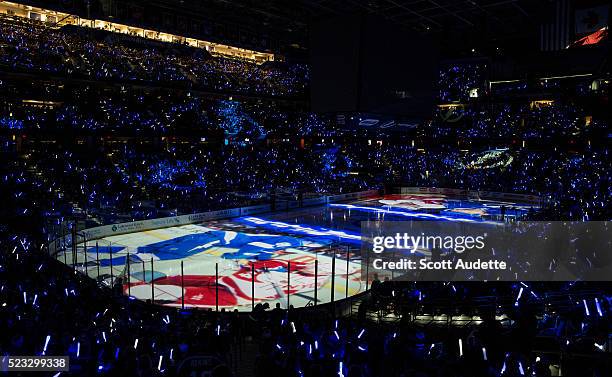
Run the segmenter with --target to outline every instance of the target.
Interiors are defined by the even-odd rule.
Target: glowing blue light
[[[358,339],[360,339],[364,333],[365,331],[365,329],[362,329],[358,336]]]
[[[597,298],[593,299],[595,300],[596,308],[599,316],[602,317],[603,317],[603,315],[601,307],[598,299]]]
[[[50,341],[51,337],[50,335],[47,335],[43,349],[42,355],[43,354],[44,356],[47,350],[48,345]]]
[[[519,293],[517,297],[515,302],[515,306],[518,307],[519,305],[519,301],[523,293],[524,288],[522,286],[519,291]]]

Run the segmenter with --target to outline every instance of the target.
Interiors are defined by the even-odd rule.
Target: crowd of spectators
[[[128,372],[138,375],[175,375],[181,361],[191,355],[205,355],[216,360],[215,375],[228,375],[240,356],[241,339],[257,347],[253,374],[265,377],[272,369],[286,376],[519,376],[524,375],[549,376],[560,367],[564,373],[587,372],[594,377],[606,375],[608,346],[610,296],[602,284],[593,292],[593,285],[528,286],[519,306],[499,304],[516,298],[521,285],[435,284],[404,285],[374,284],[371,299],[364,301],[356,319],[335,318],[327,312],[292,312],[256,310],[251,316],[228,313],[205,313],[152,308],[143,303],[114,297],[104,288],[44,256],[44,236],[32,237],[51,225],[41,219],[74,217],[80,210],[104,223],[173,214],[164,210],[177,205],[183,212],[243,205],[246,196],[230,195],[240,189],[258,200],[268,201],[265,195],[275,188],[289,188],[286,183],[301,184],[300,189],[323,192],[376,187],[390,181],[422,186],[457,187],[542,194],[553,204],[538,215],[550,219],[610,219],[610,167],[606,152],[590,150],[580,153],[507,150],[502,153],[514,156],[508,165],[476,168],[473,155],[455,149],[419,150],[408,146],[387,144],[368,146],[366,142],[339,146],[314,145],[303,149],[290,143],[265,146],[232,144],[218,148],[179,144],[160,145],[119,143],[34,147],[15,160],[7,159],[2,176],[2,195],[8,199],[1,216],[15,220],[2,230],[2,318],[8,326],[2,349],[25,354],[69,354],[75,373],[111,375]],[[483,321],[477,326],[431,329],[409,321],[418,312],[442,314],[449,309],[438,302],[456,302],[450,314],[479,315]],[[394,312],[401,321],[387,324],[372,323],[365,314],[373,310]],[[559,290],[565,299],[564,307],[551,307],[543,297]],[[483,296],[497,298],[485,308],[496,313],[478,310],[477,300]],[[129,217],[101,217],[108,208],[116,215],[127,212]],[[591,295],[583,299],[581,289],[589,289]],[[561,354],[578,355],[559,359]],[[33,274],[35,279],[20,279]]]
[[[140,44],[118,38],[109,32],[96,31],[70,26],[54,29],[40,22],[3,16],[0,20],[0,65],[10,70],[32,73],[41,73],[96,80],[112,80],[122,82],[145,82],[163,86],[198,89],[217,92],[224,92],[276,97],[304,97],[309,79],[308,67],[301,64],[256,63],[210,55],[206,50],[175,44],[148,43],[144,38]]]
[[[24,132],[50,133],[69,130],[83,134],[118,134],[127,136],[142,135],[214,135],[253,140],[262,138],[268,135],[278,136],[289,135],[293,136],[326,133],[331,129],[331,122],[328,116],[314,114],[273,101],[254,99],[242,99],[206,95],[200,92],[189,92],[157,88],[111,87],[87,84],[68,84],[61,81],[29,82],[7,79],[0,81],[0,95],[8,99],[0,107],[0,130],[18,130]]]
[[[146,303],[128,299],[96,285],[93,281],[40,253],[44,247],[24,234],[0,232],[4,251],[0,255],[2,279],[0,319],[4,325],[0,343],[3,355],[65,355],[70,357],[71,375],[104,375],[177,376],[182,361],[191,356],[207,357],[204,362],[212,376],[249,375],[268,376],[272,373],[285,376],[458,376],[543,376],[564,375],[605,376],[610,366],[610,320],[611,296],[602,285],[594,292],[588,284],[572,283],[511,284],[433,283],[404,284],[373,281],[371,293],[361,303],[356,317],[335,318],[327,308],[285,311],[279,308],[269,310],[260,303],[251,314],[156,308]],[[426,313],[434,315],[478,316],[476,323],[465,326],[424,326],[411,319]],[[398,320],[379,323],[368,318],[368,313],[390,310],[396,312]],[[256,356],[246,375],[241,373],[240,360],[247,359],[246,352],[253,352]]]
[[[435,138],[444,137],[465,138],[533,140],[538,139],[591,137],[595,138],[606,133],[608,125],[605,120],[586,115],[580,107],[572,104],[557,103],[551,101],[544,104],[529,103],[505,103],[461,105],[451,110],[441,109],[433,120],[424,126],[420,134]]]
[[[13,235],[7,239],[3,231],[0,261],[2,280],[0,319],[3,330],[0,342],[1,355],[64,355],[70,357],[70,375],[120,375],[149,376],[176,375],[178,364],[188,355],[203,355],[218,356],[221,363],[227,363],[227,354],[233,336],[237,336],[240,330],[228,315],[212,313],[203,315],[158,310],[139,302],[112,297],[112,292],[100,289],[93,281],[78,274],[73,274],[66,267],[41,258],[39,244],[30,240],[27,235]],[[230,376],[227,372],[218,376]]]
[[[562,365],[550,354],[536,352],[548,348],[542,344],[556,336],[562,349],[593,355],[602,351],[600,347],[608,337],[609,319],[606,315],[610,302],[593,297],[584,302],[555,305],[549,312],[540,307],[552,307],[541,298],[539,288],[550,290],[550,285],[536,287],[525,284],[491,284],[487,285],[442,283],[412,284],[373,281],[371,298],[362,303],[357,318],[349,321],[313,317],[311,313],[295,315],[274,324],[274,310],[271,316],[270,332],[264,330],[262,364],[258,376],[263,376],[272,368],[280,368],[284,375],[307,376],[469,376],[550,376]],[[416,326],[410,320],[422,310],[428,313],[450,313],[481,316],[482,322],[477,326],[431,328]],[[378,310],[393,306],[403,312],[400,321],[383,324],[367,321],[364,306],[371,306]],[[576,359],[562,364],[563,374],[603,375],[604,364],[594,357],[588,359],[597,361],[584,370],[584,359]],[[525,294],[518,304],[501,305],[502,297],[521,297],[520,292]],[[568,295],[580,290],[575,286],[558,284],[556,288]],[[479,306],[478,302],[484,297],[498,298],[497,304]],[[434,302],[450,303],[454,309],[443,308]],[[584,308],[594,309],[593,314]]]
[[[20,156],[7,151],[3,175],[4,194],[14,199],[4,209],[4,217],[14,219],[36,216],[32,211],[40,211],[40,217],[58,222],[73,218],[88,218],[100,223],[120,222],[233,207],[249,204],[268,203],[276,192],[327,194],[356,191],[392,185],[459,188],[540,195],[547,202],[543,210],[548,218],[582,220],[607,220],[611,215],[612,182],[610,160],[607,150],[589,148],[581,152],[555,151],[537,151],[521,148],[494,150],[495,158],[486,158],[492,151],[468,151],[451,148],[418,149],[402,144],[367,145],[366,141],[347,141],[334,144],[310,143],[304,146],[290,142],[263,144],[259,142],[222,145],[176,141],[158,142],[125,140],[89,140],[84,142],[46,143],[24,140]]]
[[[58,223],[71,218],[94,218],[101,223],[118,222],[226,208],[269,201],[272,192],[339,193],[365,189],[374,185],[358,175],[348,175],[348,165],[352,164],[347,149],[332,148],[324,153],[286,143],[273,144],[269,146],[258,144],[231,144],[223,146],[212,146],[206,143],[167,142],[163,144],[122,142],[71,144],[39,143],[24,141],[24,154],[15,158],[8,152],[3,176],[5,193],[15,199],[5,209],[5,215],[12,218],[37,216],[32,211],[39,210],[40,218],[54,218]],[[31,203],[41,203],[34,209]]]
[[[257,357],[248,375],[319,376],[550,376],[562,369],[564,375],[605,376],[610,367],[610,286],[575,283],[554,285],[446,283],[398,284],[374,281],[354,316],[338,319],[326,309],[267,310],[259,304],[250,315],[159,308],[118,295],[45,255],[45,247],[62,223],[77,220],[89,226],[271,202],[279,191],[293,195],[339,193],[396,185],[457,188],[532,194],[546,198],[545,207],[530,218],[553,220],[609,220],[612,213],[612,160],[606,147],[530,149],[517,144],[491,151],[459,148],[456,144],[433,143],[416,147],[398,138],[374,143],[366,139],[321,137],[334,128],[331,120],[273,100],[226,98],[232,93],[269,97],[303,96],[308,82],[308,68],[301,65],[261,65],[211,56],[205,51],[178,45],[132,43],[103,32],[89,33],[77,28],[50,29],[34,21],[0,20],[0,68],[12,72],[43,73],[55,77],[41,84],[1,79],[0,94],[7,99],[0,110],[1,147],[0,194],[5,199],[0,216],[11,221],[0,222],[0,354],[5,355],[69,355],[73,374],[94,375],[174,376],[187,356],[207,355],[215,376],[238,375],[239,359],[243,348],[254,344]],[[426,137],[453,136],[461,139],[496,137],[531,139],[562,135],[576,137],[588,136],[589,127],[606,130],[607,122],[587,117],[579,107],[569,104],[545,103],[466,106],[455,123],[435,118],[421,131]],[[483,88],[486,66],[454,64],[440,75],[440,101],[467,101],[470,88]],[[436,328],[419,325],[412,319],[418,314],[480,316],[477,325]],[[375,323],[367,314],[390,311],[398,320],[387,324]],[[132,83],[152,83],[147,89],[134,89]],[[224,92],[226,96],[209,96],[202,91]],[[552,293],[560,293],[562,302],[552,300]],[[479,306],[482,297],[496,297]],[[72,82],[85,77],[91,83]]]
[[[335,125],[332,117],[308,112],[302,108],[276,101],[240,98],[212,97],[202,93],[159,88],[110,87],[86,84],[69,84],[59,81],[47,81],[39,83],[25,83],[19,80],[5,79],[0,81],[0,94],[8,99],[0,106],[0,129],[41,132],[54,132],[60,130],[70,130],[85,134],[106,134],[110,132],[123,135],[215,135],[254,140],[267,137],[330,135],[351,134],[356,130],[341,130]],[[581,138],[596,141],[602,136],[607,137],[608,122],[600,116],[594,116],[576,104],[550,101],[545,103],[503,103],[462,105],[451,110],[445,108],[433,113],[432,121],[425,122],[414,131],[405,131],[415,137],[434,139],[467,139],[519,141]]]
[[[438,98],[441,103],[460,102],[466,102],[473,96],[484,95],[486,88],[486,80],[488,76],[488,68],[486,63],[482,62],[456,62],[444,64],[440,69],[438,83],[439,93]]]
[[[441,150],[417,150],[408,146],[385,146],[374,152],[376,163],[384,167],[386,177],[396,177],[396,181],[418,186],[484,189],[495,191],[537,194],[549,199],[554,206],[548,209],[556,213],[552,218],[561,219],[608,219],[610,215],[610,201],[612,193],[610,186],[611,167],[607,150],[588,149],[582,152],[554,151],[532,151],[524,149],[509,153],[513,159],[509,165],[492,168],[478,169],[466,167],[464,162],[470,160],[472,153],[455,149]]]

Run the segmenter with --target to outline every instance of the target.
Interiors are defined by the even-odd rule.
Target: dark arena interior
[[[612,375],[612,171],[609,91],[610,79],[609,1],[591,0],[0,0],[0,375],[82,376],[341,377],[603,377]]]

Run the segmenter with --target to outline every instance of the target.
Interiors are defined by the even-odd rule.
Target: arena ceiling
[[[195,5],[199,3],[203,6],[215,4],[238,17],[237,9],[242,14],[253,14],[253,20],[286,31],[296,31],[305,28],[311,19],[349,14],[361,13],[378,15],[395,23],[421,31],[437,31],[455,27],[464,28],[478,27],[485,22],[492,22],[502,26],[511,26],[518,18],[523,20],[533,18],[539,10],[548,5],[550,1],[528,0],[245,0],[192,0],[188,3]]]
[[[211,24],[223,23],[237,29],[257,35],[264,35],[288,45],[296,45],[307,46],[309,38],[309,25],[317,20],[348,15],[361,14],[378,16],[400,26],[423,33],[445,32],[450,34],[457,30],[469,30],[489,36],[515,36],[538,24],[544,9],[551,7],[553,0],[121,0],[21,0],[44,8],[46,4],[53,4],[55,8],[62,10],[72,6],[80,9],[80,13],[92,12],[97,15],[111,16],[116,15],[121,18],[120,8],[130,9],[133,5],[139,9],[136,13],[154,12],[160,14],[168,13],[187,18],[193,17],[204,20]]]
[[[308,25],[318,19],[356,14],[377,15],[395,24],[423,33],[452,32],[456,30],[472,30],[477,33],[483,32],[489,35],[515,35],[520,34],[530,27],[538,23],[538,15],[552,2],[548,0],[148,0],[147,2],[194,14],[204,14],[215,19],[236,24],[259,32],[264,31],[273,37],[287,41],[292,41],[303,46],[308,45]]]

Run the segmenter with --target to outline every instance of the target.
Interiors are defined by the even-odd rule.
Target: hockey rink
[[[398,194],[346,203],[333,203],[323,206],[234,218],[112,236],[89,242],[76,259],[77,268],[91,277],[107,283],[121,283],[125,294],[141,300],[153,300],[158,304],[177,307],[224,308],[228,310],[250,311],[253,304],[267,303],[273,308],[277,302],[285,309],[289,304],[298,307],[329,302],[334,296],[335,301],[365,291],[366,283],[362,280],[360,250],[360,227],[362,221],[408,221],[412,220],[457,221],[495,221],[502,210],[507,217],[518,216],[534,209],[533,205],[489,200],[454,199],[440,194]],[[70,257],[60,252],[56,259],[70,261]]]

